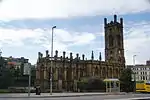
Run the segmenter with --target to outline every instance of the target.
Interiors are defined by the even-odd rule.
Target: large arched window
[[[113,45],[113,36],[111,35],[109,35],[109,46],[112,47]]]
[[[98,67],[96,65],[95,70],[95,75],[98,75]]]
[[[117,42],[118,46],[121,46],[121,36],[119,35],[117,35]]]

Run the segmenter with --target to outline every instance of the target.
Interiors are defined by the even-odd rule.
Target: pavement
[[[24,97],[20,98],[0,98],[0,100],[150,100],[150,95],[148,94],[134,94],[128,93],[130,94],[120,95],[104,95],[90,96],[84,96],[70,97],[62,97],[52,98],[54,97],[48,98],[22,98]]]
[[[51,95],[48,93],[43,93],[40,95],[36,95],[32,93],[30,99],[27,94],[26,92],[26,94],[22,93],[23,94],[18,94],[12,93],[14,94],[0,94],[0,100],[150,100],[150,95],[148,94],[142,94],[126,93],[127,94],[123,93],[110,94],[106,93],[53,93],[53,95]]]
[[[31,97],[28,97],[28,93],[16,93],[4,94],[0,94],[0,98],[52,98],[56,97],[54,98],[59,97],[59,98],[62,97],[73,97],[88,96],[93,96],[108,95],[123,95],[126,93],[120,93],[122,92],[118,93],[95,93],[91,92],[93,93],[53,93],[51,96],[50,93],[41,93],[41,95],[35,95],[35,93],[31,93],[30,96]]]

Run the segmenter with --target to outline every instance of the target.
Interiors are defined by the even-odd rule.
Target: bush
[[[0,89],[0,93],[9,93],[11,92],[7,89]]]

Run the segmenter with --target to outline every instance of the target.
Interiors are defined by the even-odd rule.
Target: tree
[[[106,90],[105,89],[105,83],[98,77],[91,77],[90,79],[89,77],[87,88],[87,90],[102,91]]]
[[[0,57],[0,88],[4,88],[2,89],[7,88],[12,84],[13,80],[13,75],[11,71],[11,69],[7,68],[6,67],[6,62],[3,57]]]
[[[0,77],[0,88],[4,88],[3,89],[7,88],[12,85],[13,81],[13,76],[11,72],[8,68],[4,68],[3,70],[2,68],[2,73]]]
[[[14,70],[14,76],[17,80],[20,75],[21,77],[21,73],[19,68],[17,67],[18,68]]]
[[[87,89],[88,79],[87,77],[82,77],[82,79],[81,77],[77,83],[77,85],[80,90],[81,91],[85,91]]]
[[[128,69],[124,69],[121,74],[120,78],[121,84],[121,90],[125,92],[129,92],[133,91],[133,87],[134,83],[132,81],[132,77],[133,71],[131,69],[127,68]]]
[[[79,82],[78,80],[78,87],[82,92],[82,90],[93,91],[104,91],[105,89],[105,83],[97,77],[83,77],[85,78],[81,78]]]
[[[6,62],[3,57],[0,57],[0,68],[2,69],[4,66],[5,68]]]

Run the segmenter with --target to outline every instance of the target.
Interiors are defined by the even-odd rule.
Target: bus
[[[150,81],[136,81],[136,92],[146,93],[150,93]]]

